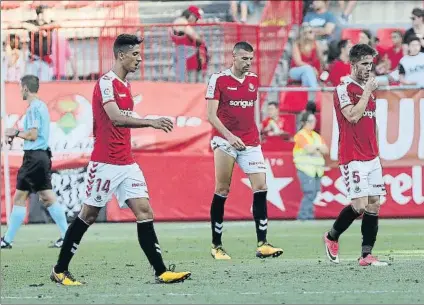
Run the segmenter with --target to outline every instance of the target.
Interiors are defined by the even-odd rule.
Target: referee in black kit
[[[23,163],[18,172],[17,178],[16,191],[14,197],[14,205],[10,217],[7,232],[1,239],[1,249],[11,249],[14,238],[26,215],[26,202],[31,192],[38,193],[41,200],[47,209],[60,230],[61,238],[54,243],[52,247],[60,248],[68,226],[64,210],[60,204],[56,202],[56,196],[52,189],[51,178],[51,152],[49,146],[50,116],[46,104],[38,98],[37,93],[39,89],[39,80],[37,76],[31,75],[25,75],[21,80],[20,84],[22,97],[28,104],[24,120],[24,130],[19,130],[12,128],[5,129],[5,136],[11,141],[16,137],[24,138],[24,152]]]

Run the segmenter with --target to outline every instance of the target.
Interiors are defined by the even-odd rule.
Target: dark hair
[[[181,16],[187,19],[189,19],[189,17],[193,14],[188,10],[190,9],[186,9],[182,12]]]
[[[338,52],[339,51],[340,53],[342,49],[346,47],[349,41],[348,39],[343,39],[341,40],[337,43]]]
[[[22,86],[26,86],[31,93],[37,93],[39,89],[39,79],[37,76],[33,75],[26,75],[21,78],[21,84]]]
[[[358,45],[354,45],[350,51],[349,56],[349,61],[354,64],[361,60],[366,56],[372,55],[370,56],[374,57],[377,55],[377,51],[373,48],[367,44],[356,44]]]
[[[38,7],[37,5],[35,12],[36,10],[36,15],[38,16],[40,14],[44,12],[44,10],[48,7],[45,5],[39,5]]]
[[[125,53],[136,45],[138,45],[143,42],[143,38],[130,34],[120,34],[116,39],[113,46],[113,50],[115,58],[115,60],[118,56],[118,53],[121,52]]]
[[[277,109],[278,107],[279,106],[277,102],[271,101],[272,102],[268,102],[267,106],[273,105],[273,107],[274,105]]]
[[[305,111],[306,110],[308,112],[312,112],[310,113],[315,114],[317,110],[317,108],[316,103],[312,101],[313,102],[308,102],[306,105]]]
[[[252,46],[252,45],[247,42],[243,41],[239,42],[238,42],[234,45],[233,52],[241,50],[244,50],[248,52],[253,52],[254,50]]]
[[[401,38],[403,39],[404,34],[403,33],[401,30],[395,30],[390,34],[398,34],[400,37]]]
[[[310,111],[305,110],[305,111],[302,112],[300,116],[300,121],[302,129],[303,128],[307,121],[310,115],[314,115],[314,113]]]
[[[414,8],[412,11],[412,15],[415,15],[413,16],[424,18],[424,10],[420,8]]]
[[[407,42],[408,46],[411,42],[415,41],[418,41],[420,44],[421,42],[420,38],[415,35],[411,36],[410,38],[408,38]]]

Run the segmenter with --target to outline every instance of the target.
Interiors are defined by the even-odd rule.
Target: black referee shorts
[[[16,189],[33,193],[40,191],[52,189],[51,178],[51,168],[52,164],[51,159],[51,153],[50,149],[46,150],[27,150],[24,152],[23,163],[21,167],[18,172],[17,179],[17,184]]]

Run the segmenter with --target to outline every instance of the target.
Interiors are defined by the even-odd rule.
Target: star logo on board
[[[284,212],[286,210],[284,204],[283,200],[280,194],[280,191],[290,184],[293,180],[293,178],[285,177],[275,177],[272,168],[268,159],[265,160],[266,167],[267,187],[268,185],[267,200],[280,210]],[[250,188],[251,186],[250,182],[248,178],[242,178],[241,181]]]

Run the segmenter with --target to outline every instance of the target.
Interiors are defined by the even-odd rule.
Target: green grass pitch
[[[322,239],[323,232],[331,226],[332,221],[299,222],[295,221],[270,221],[268,233],[269,242],[284,249],[285,253],[279,258],[261,260],[255,257],[255,231],[253,222],[225,222],[223,236],[224,246],[232,257],[232,261],[214,261],[210,255],[210,225],[204,222],[194,223],[157,223],[156,227],[166,264],[175,263],[178,270],[190,270],[193,278],[182,283],[167,285],[155,284],[152,271],[139,247],[134,223],[95,224],[87,232],[69,268],[76,278],[88,282],[85,287],[60,287],[49,280],[50,269],[57,259],[58,249],[49,249],[48,245],[59,236],[55,225],[30,225],[22,227],[18,233],[12,250],[1,250],[1,303],[121,303],[167,303],[171,304],[210,303],[276,303],[280,304],[287,303],[424,303],[424,219],[411,220],[380,220],[379,233],[374,253],[391,264],[387,267],[360,267],[357,262],[361,240],[359,220],[341,237],[340,265],[332,264],[326,260]]]

